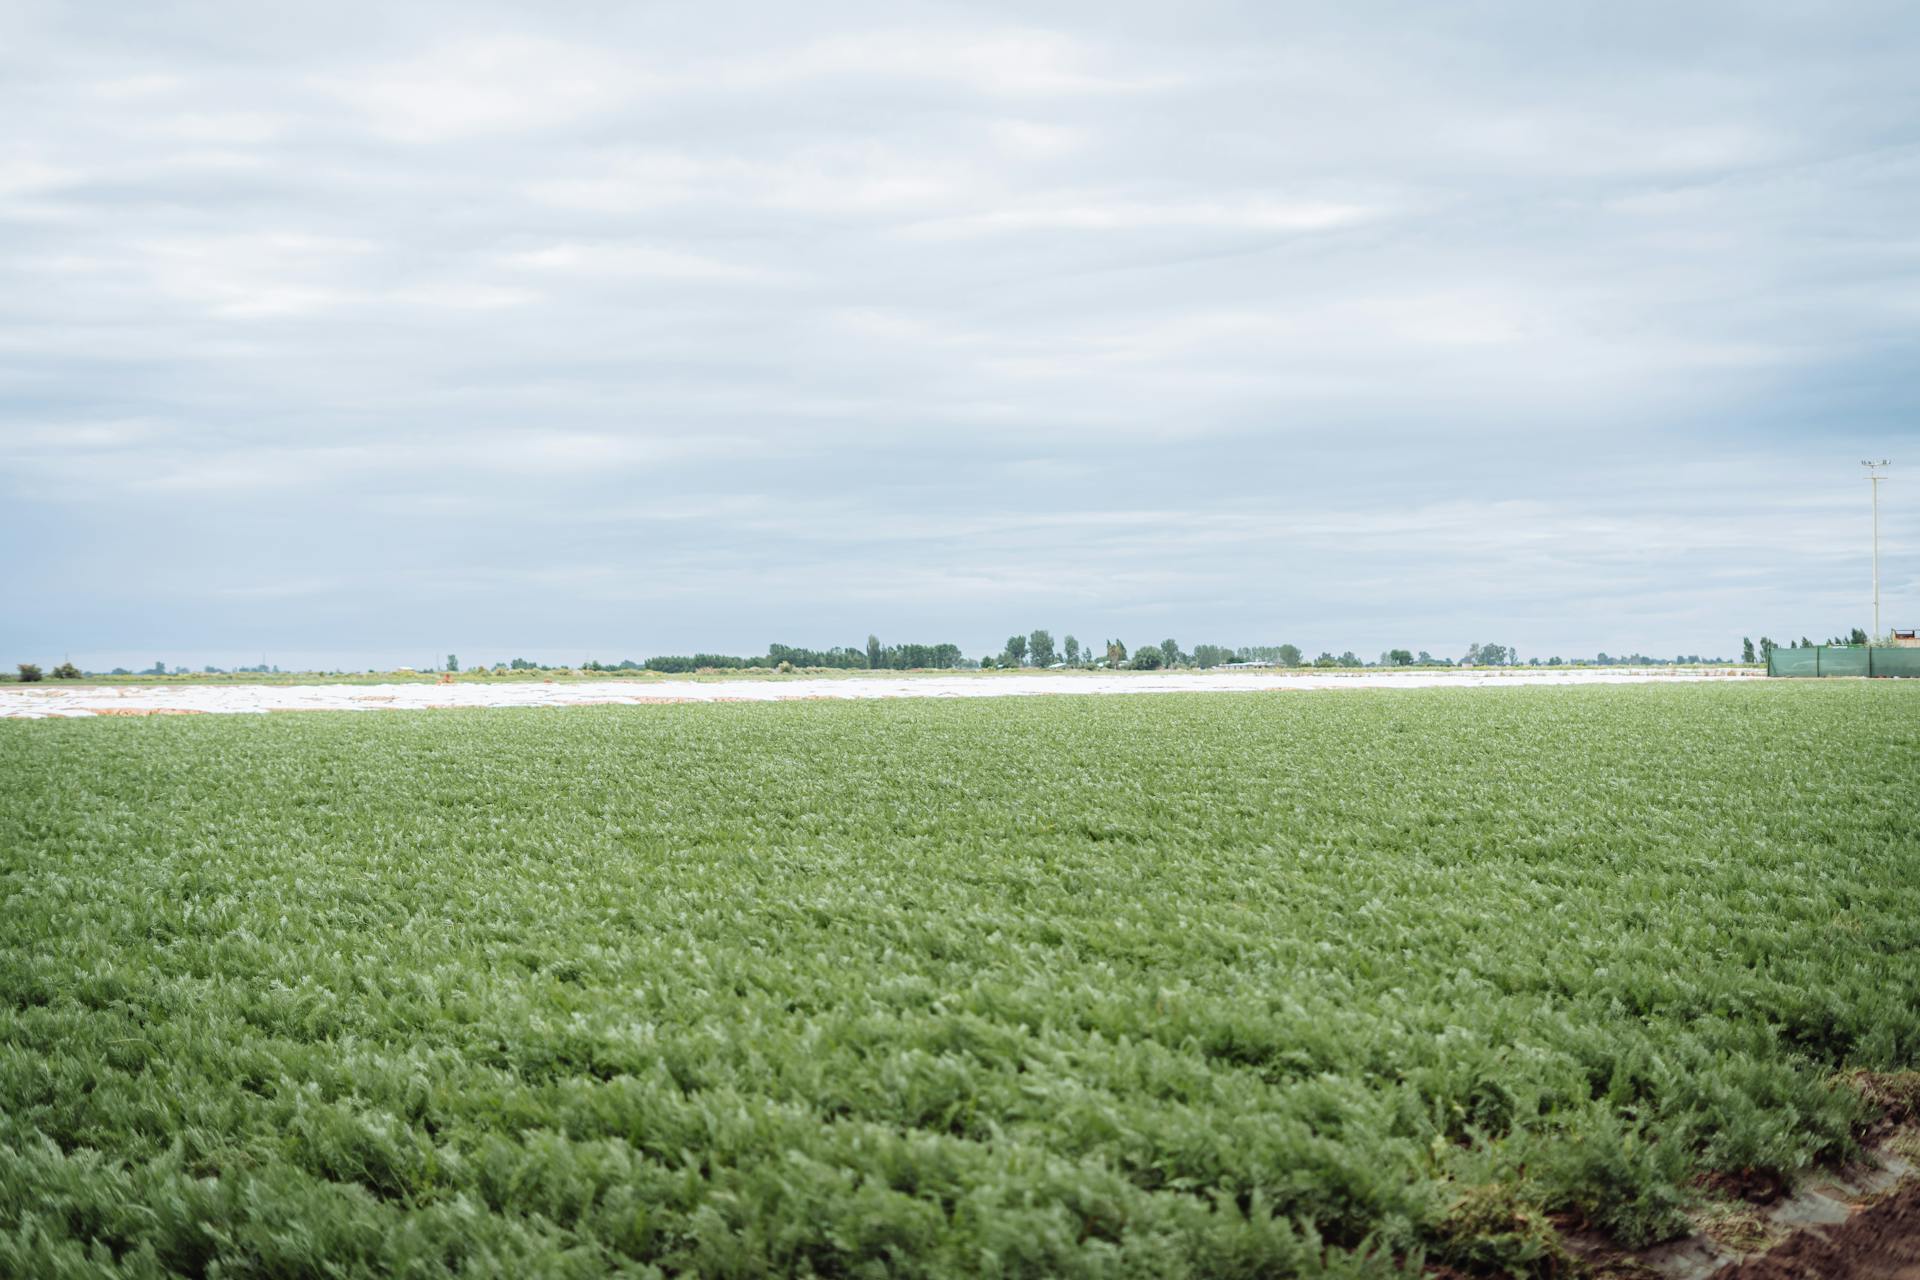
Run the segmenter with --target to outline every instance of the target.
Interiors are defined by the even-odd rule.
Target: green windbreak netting
[[[1920,678],[1920,648],[1877,648],[1870,651],[1872,656],[1872,674],[1876,676],[1899,676]]]
[[[1920,649],[1874,648],[1847,646],[1814,646],[1801,648],[1775,648],[1769,657],[1768,675],[1778,677],[1920,677]]]
[[[1768,660],[1768,675],[1777,677],[1792,676],[1803,676],[1810,677],[1819,674],[1816,665],[1817,650],[1813,648],[1775,648],[1770,654]]]
[[[1854,676],[1863,677],[1871,674],[1869,665],[1871,650],[1864,647],[1815,647],[1819,675],[1826,676]]]

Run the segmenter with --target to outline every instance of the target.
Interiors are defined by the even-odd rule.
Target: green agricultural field
[[[1554,1222],[1587,1222],[1631,1246],[1679,1231],[1707,1173],[1794,1173],[1849,1153],[1866,1110],[1841,1073],[1920,1066],[1920,686],[1815,684],[817,703],[0,723],[0,1276],[674,1275],[1229,1276],[1383,1274],[1442,1261],[1471,1274],[1553,1266]]]

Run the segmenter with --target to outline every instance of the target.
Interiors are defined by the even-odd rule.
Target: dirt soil
[[[1841,1224],[1799,1230],[1768,1252],[1716,1273],[1715,1280],[1920,1280],[1920,1184],[1916,1182],[1855,1213]]]

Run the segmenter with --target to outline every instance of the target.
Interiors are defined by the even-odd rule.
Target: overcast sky
[[[1882,494],[1884,624],[1920,624],[1920,18],[1912,4],[1044,5],[0,4],[0,662],[341,664],[586,657],[952,639],[975,655],[1037,625],[1061,636],[1458,652],[1487,640],[1537,654],[1736,652],[1741,634],[1820,637],[1870,621],[1866,456],[1896,459]]]

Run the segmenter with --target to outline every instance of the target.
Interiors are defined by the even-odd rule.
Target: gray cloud
[[[1866,621],[1862,456],[1901,455],[1920,432],[1913,378],[1920,313],[1920,91],[1912,77],[1920,24],[1898,6],[1288,7],[718,6],[672,13],[475,6],[285,12],[230,5],[155,5],[111,14],[29,3],[0,14],[0,530],[13,564],[0,658],[224,660],[411,660],[448,647],[582,656],[925,636],[983,648],[1014,629],[1445,651],[1497,637],[1533,653],[1631,649],[1731,652],[1741,632],[1826,633]],[[1920,507],[1886,488],[1884,563],[1890,619],[1920,610]]]

